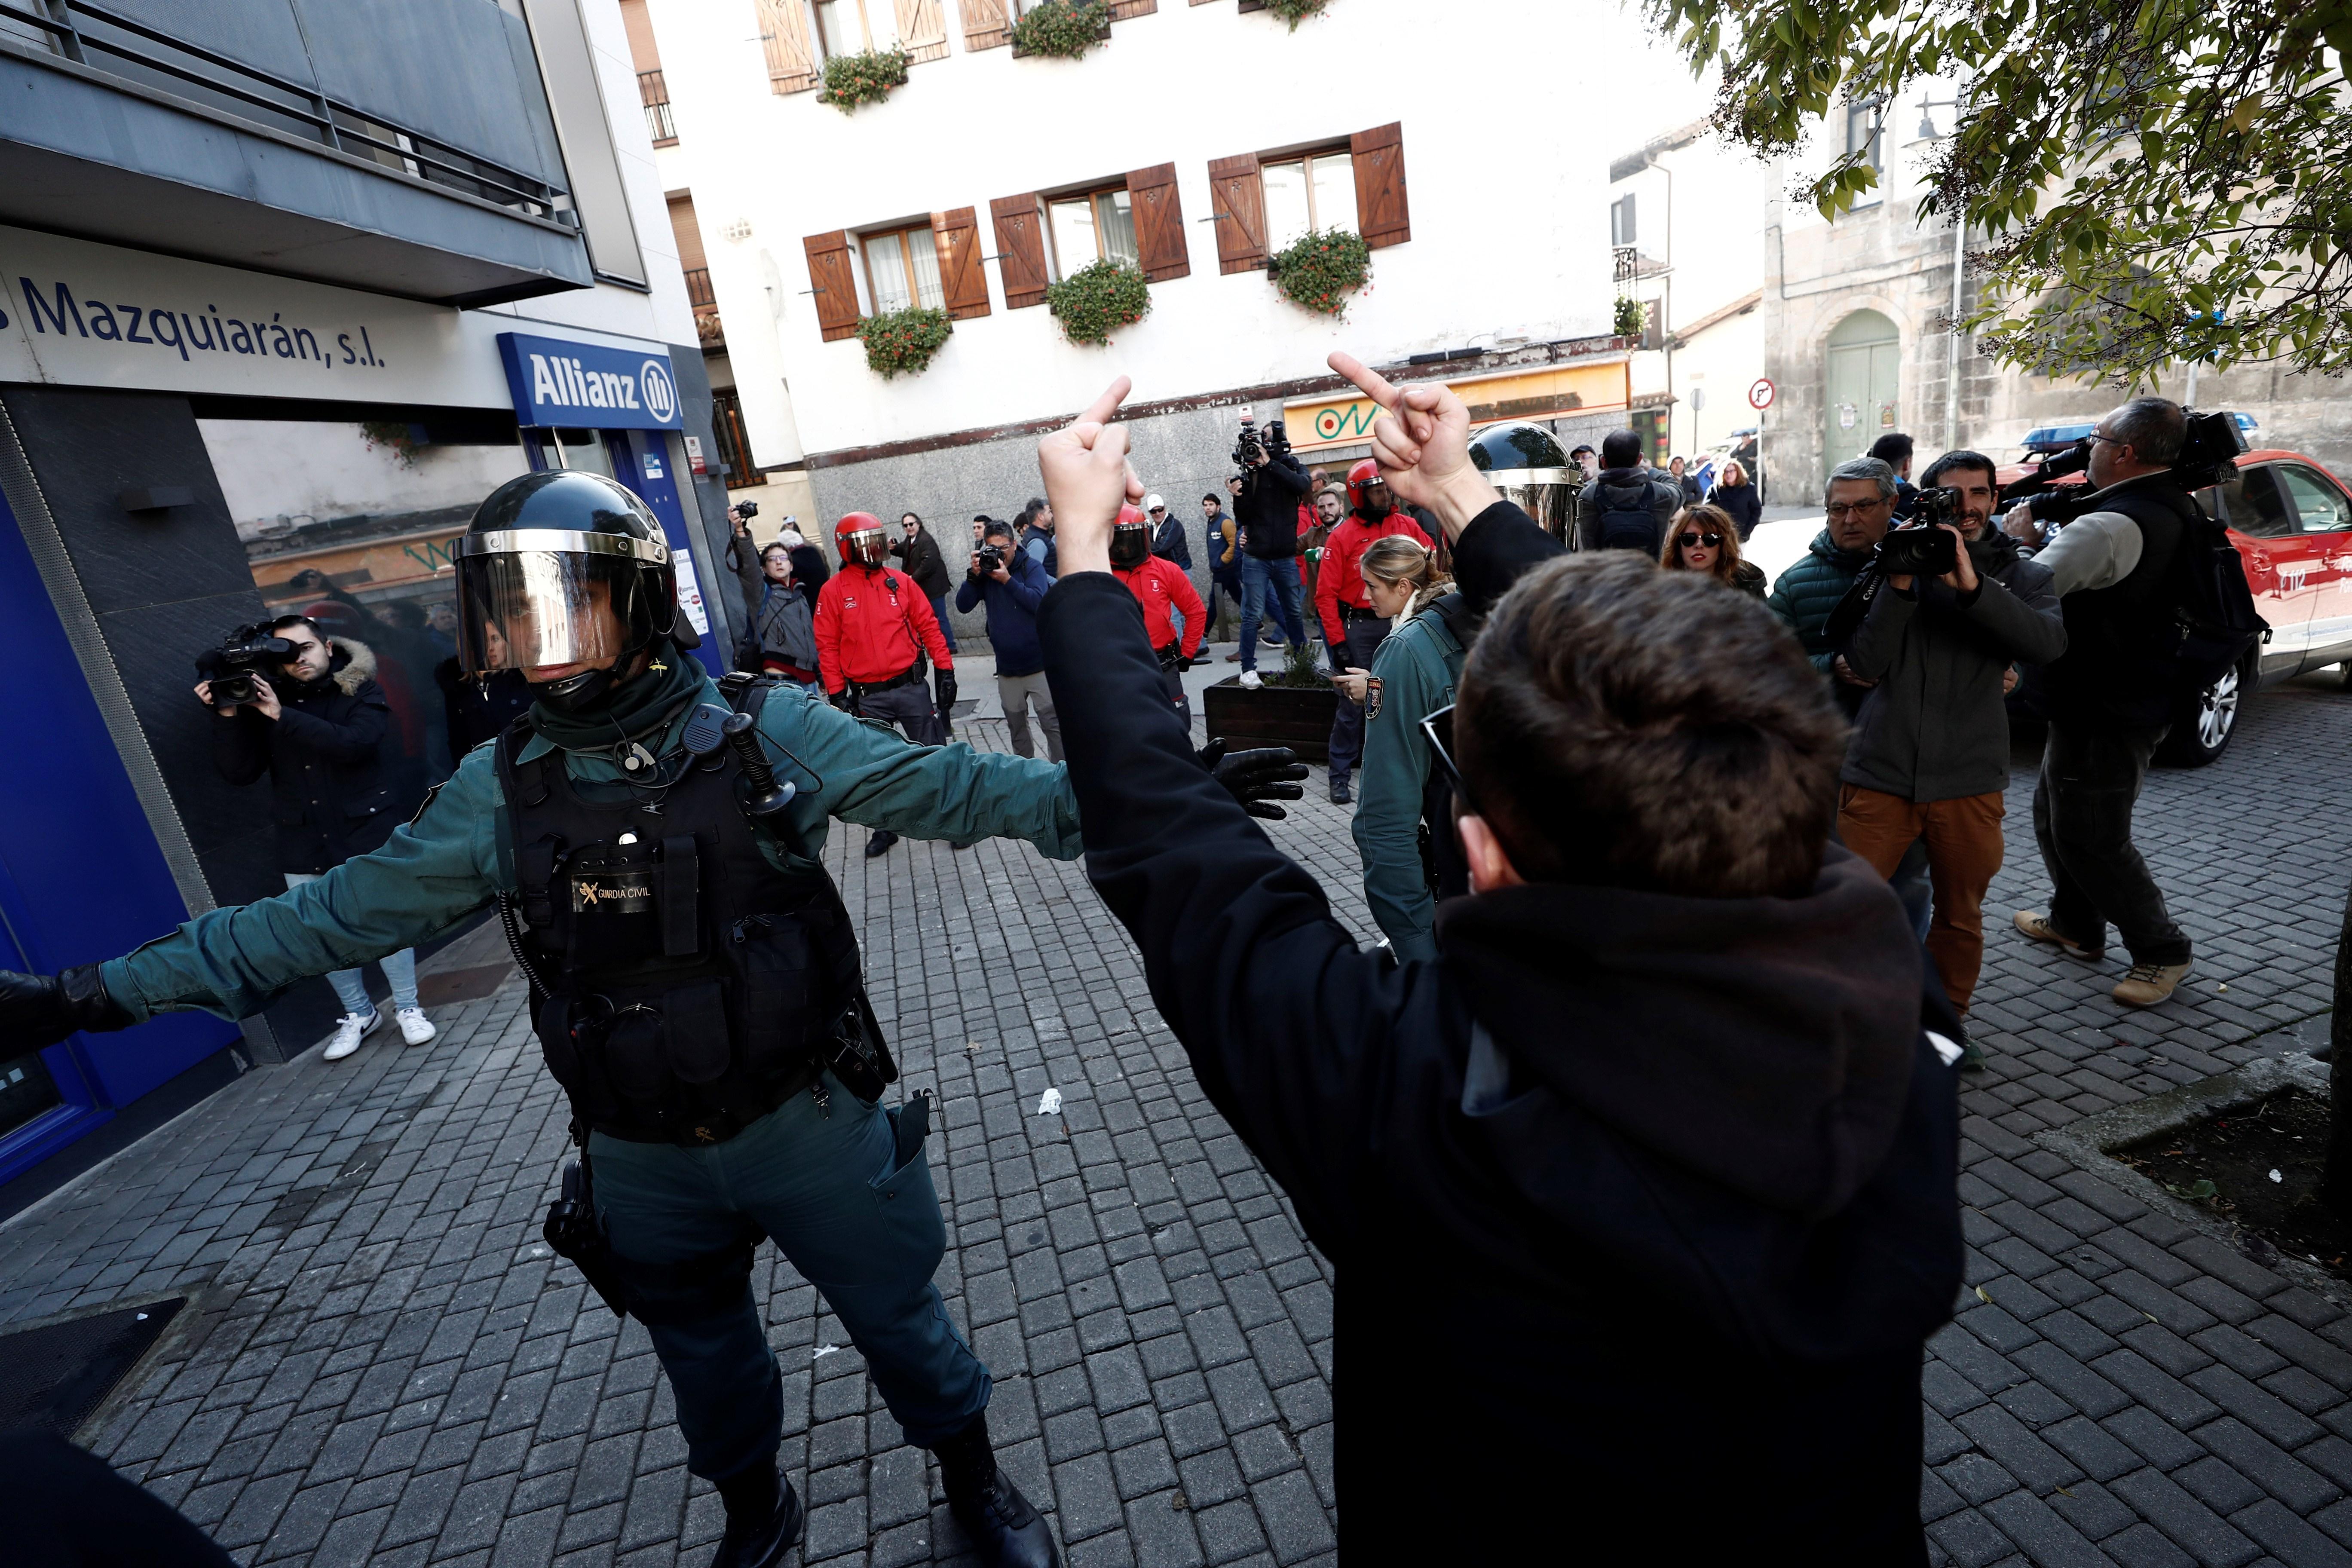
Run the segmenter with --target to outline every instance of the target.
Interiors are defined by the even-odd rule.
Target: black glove
[[[845,687],[843,690],[829,694],[829,700],[834,706],[845,713],[855,715],[856,711],[855,699]]]
[[[934,684],[937,710],[943,725],[951,728],[952,722],[952,711],[957,697],[957,686],[951,668],[940,668],[935,670]]]
[[[1198,756],[1213,778],[1237,799],[1248,815],[1270,820],[1286,820],[1286,808],[1269,803],[1277,800],[1295,800],[1304,797],[1300,783],[1310,775],[1293,750],[1284,747],[1248,750],[1226,755],[1226,742],[1219,738],[1200,750]]]
[[[56,1044],[76,1031],[108,1032],[128,1027],[136,1020],[106,994],[97,965],[81,965],[50,977],[0,970],[0,1038],[16,1047],[37,1047]]]

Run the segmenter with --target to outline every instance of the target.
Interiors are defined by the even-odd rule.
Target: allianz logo
[[[642,411],[663,424],[676,419],[680,405],[674,381],[667,366],[658,359],[647,358],[635,374],[589,369],[577,358],[530,352],[533,405]]]

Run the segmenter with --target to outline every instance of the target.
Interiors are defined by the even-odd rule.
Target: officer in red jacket
[[[918,745],[945,744],[943,716],[952,711],[956,690],[950,653],[929,603],[910,577],[887,566],[887,542],[883,522],[872,513],[845,513],[835,531],[842,568],[825,582],[817,598],[814,628],[823,685],[834,704],[866,720],[898,725]],[[877,828],[865,851],[870,858],[886,853],[899,835]],[[936,665],[936,705],[923,680],[923,653]]]
[[[1343,668],[1370,670],[1379,647],[1391,625],[1373,613],[1359,567],[1363,552],[1379,538],[1400,533],[1430,549],[1428,535],[1397,505],[1373,458],[1356,463],[1348,474],[1349,515],[1331,528],[1323,546],[1316,588],[1316,612],[1334,657]],[[1330,797],[1338,805],[1350,801],[1349,780],[1362,752],[1365,710],[1340,694],[1329,743]]]
[[[1151,553],[1152,527],[1139,509],[1127,504],[1118,512],[1108,551],[1114,573],[1141,604],[1150,642],[1159,658],[1164,688],[1189,730],[1192,715],[1181,676],[1198,652],[1206,625],[1206,610],[1186,571]],[[1171,607],[1183,617],[1181,643],[1171,616]]]

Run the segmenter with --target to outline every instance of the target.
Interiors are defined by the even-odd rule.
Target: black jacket
[[[283,679],[272,682],[281,700],[281,717],[272,721],[250,705],[213,720],[214,758],[221,775],[233,784],[251,784],[268,773],[273,781],[278,868],[287,873],[323,873],[351,858],[380,847],[401,818],[394,790],[386,781],[379,760],[389,722],[389,703],[374,679],[374,655],[365,645],[333,637],[330,677],[317,691],[299,693]]]
[[[950,587],[950,580],[937,541],[923,528],[911,538],[892,543],[889,547],[890,553],[900,557],[907,573],[926,598],[941,598]]]
[[[804,542],[789,550],[795,582],[814,610],[821,589],[831,574],[831,570],[821,550],[814,544]]]
[[[1446,958],[1386,971],[1332,915],[1324,894],[1202,770],[1173,711],[1145,700],[1159,674],[1133,601],[1108,574],[1083,574],[1048,594],[1041,626],[1095,887],[1139,943],[1151,994],[1213,1103],[1269,1169],[1338,1272],[1337,1470],[1349,1563],[1517,1562],[1539,1533],[1567,1530],[1593,1560],[1694,1561],[1759,1541],[1801,1542],[1817,1562],[1925,1563],[1917,1505],[1922,1341],[1948,1318],[1961,1279],[1955,1079],[1921,1031],[1928,982],[1895,899],[1864,864],[1834,847],[1811,893],[1796,899],[1706,900],[1551,885],[1453,900],[1439,912]],[[1525,514],[1498,505],[1465,531],[1456,552],[1465,580],[1496,576],[1496,553],[1538,554]]]
[[[1588,551],[1601,549],[1601,520],[1609,510],[1648,510],[1657,530],[1647,552],[1654,558],[1674,515],[1685,502],[1682,489],[1675,479],[1643,465],[1629,468],[1602,469],[1597,479],[1586,485],[1580,495],[1580,548]]]
[[[499,670],[480,681],[464,677],[454,656],[436,666],[435,679],[443,695],[447,731],[453,758],[461,758],[475,746],[493,738],[530,706],[535,699],[520,670]]]
[[[2043,668],[2036,694],[2052,720],[2100,730],[2147,731],[2173,722],[2178,698],[2168,665],[2152,657],[2162,631],[2186,596],[2179,571],[2190,523],[2200,516],[2195,503],[2167,473],[2123,481],[2103,492],[2085,510],[2121,513],[2138,526],[2143,550],[2135,569],[2111,587],[2069,593],[2060,601],[2066,637],[2065,653]]]
[[[1761,504],[1759,493],[1751,481],[1736,486],[1717,485],[1708,492],[1706,500],[1725,511],[1734,521],[1739,539],[1744,542],[1748,539],[1760,518]]]
[[[1290,559],[1298,555],[1299,503],[1312,482],[1304,468],[1287,453],[1272,454],[1264,465],[1244,470],[1243,489],[1233,508],[1237,525],[1248,537],[1243,553],[1261,559]]]

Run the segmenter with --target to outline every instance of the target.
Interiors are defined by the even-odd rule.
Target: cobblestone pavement
[[[0,1325],[175,1292],[193,1300],[162,1348],[97,1423],[92,1445],[254,1563],[699,1563],[720,1526],[716,1496],[687,1476],[668,1397],[641,1329],[617,1323],[537,1240],[565,1121],[509,985],[442,1015],[439,1041],[257,1072],[0,1229]],[[1936,1559],[1969,1564],[2352,1563],[2352,1316],[2210,1236],[2155,1214],[2031,1142],[2032,1133],[2299,1043],[2322,1016],[2349,862],[2310,777],[2352,742],[2352,700],[2311,679],[2251,700],[2235,749],[2213,769],[2152,777],[2139,835],[2200,949],[2198,975],[2167,1009],[2126,1016],[2105,998],[2121,959],[2096,972],[2028,946],[2001,922],[2042,890],[2026,816],[2032,758],[2021,752],[1976,1023],[1993,1064],[1964,1094],[1969,1274],[1959,1317],[1930,1347],[1923,1503]],[[1018,845],[907,846],[868,863],[855,828],[836,833],[832,858],[866,934],[876,999],[914,1087],[941,1097],[930,1154],[951,1225],[942,1289],[999,1378],[992,1418],[1009,1468],[1053,1519],[1074,1564],[1302,1563],[1332,1560],[1331,1276],[1255,1162],[1206,1104],[1146,995],[1137,959],[1081,876]],[[908,1449],[814,1291],[762,1249],[769,1329],[787,1373],[787,1461],[812,1506],[805,1561],[895,1564],[951,1559],[961,1545],[921,1453]],[[1342,919],[1368,934],[1345,811],[1316,800],[1272,833],[1322,878]],[[966,732],[1001,749],[1003,725],[981,720]],[[1036,1114],[1045,1088],[1062,1091],[1061,1115]]]

